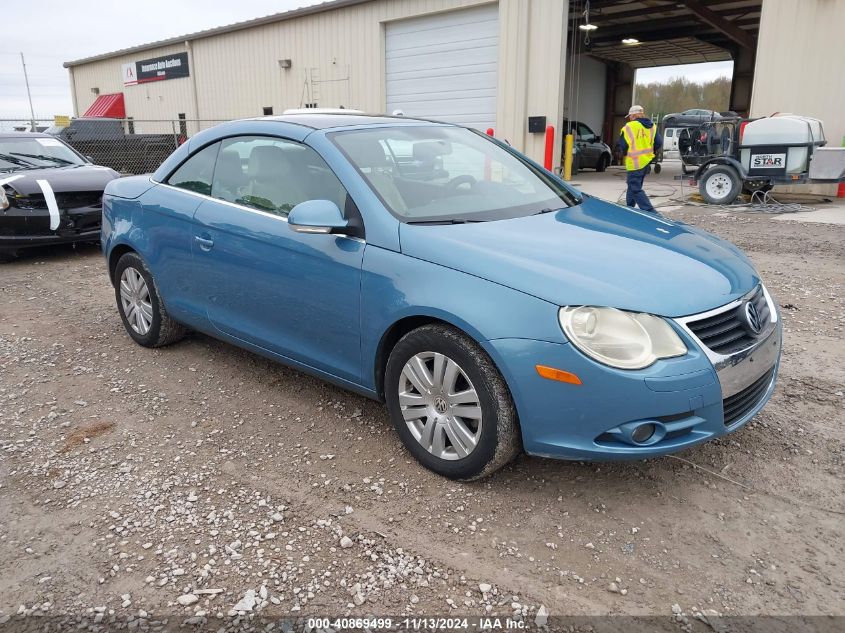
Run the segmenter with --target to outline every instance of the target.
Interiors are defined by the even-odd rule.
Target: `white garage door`
[[[447,121],[484,130],[495,125],[498,47],[498,6],[494,4],[486,6],[389,23],[386,28],[386,97],[388,114],[398,109],[408,116],[416,116]]]

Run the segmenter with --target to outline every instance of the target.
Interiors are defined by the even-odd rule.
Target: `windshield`
[[[23,137],[0,138],[0,170],[6,171],[85,164],[85,161],[67,146],[57,139],[41,137]]]
[[[463,128],[431,126],[400,126],[338,132],[328,135],[351,161],[389,210],[401,220],[410,223],[427,223],[485,221],[517,217],[555,210],[575,204],[579,201],[576,193],[557,182],[548,173],[534,167],[484,136]]]

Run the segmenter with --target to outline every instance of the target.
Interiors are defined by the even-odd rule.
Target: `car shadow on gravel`
[[[100,243],[61,244],[26,248],[17,252],[17,256],[7,262],[0,258],[0,267],[22,266],[40,263],[47,263],[73,257],[88,257],[100,251]]]

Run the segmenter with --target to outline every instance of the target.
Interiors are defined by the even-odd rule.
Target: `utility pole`
[[[31,132],[36,132],[36,124],[30,89],[26,67],[23,53],[21,51],[20,55],[24,74],[27,93],[30,108],[31,118]]]

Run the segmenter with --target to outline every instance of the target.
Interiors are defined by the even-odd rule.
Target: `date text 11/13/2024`
[[[327,618],[309,618],[307,622],[308,630],[320,630],[329,629],[338,631],[367,629],[375,630],[423,631],[453,630],[457,631],[478,630],[518,630],[527,628],[525,621],[506,617],[481,617],[477,618],[455,617],[415,617],[411,618],[357,617]]]

